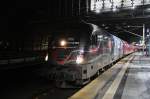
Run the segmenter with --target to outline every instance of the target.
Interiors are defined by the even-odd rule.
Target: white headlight
[[[66,42],[67,41],[64,40],[60,41],[60,45],[63,46],[67,45],[66,44]]]
[[[45,57],[45,61],[48,61],[48,53]]]
[[[83,63],[84,59],[83,60],[83,56],[77,56],[76,63],[79,64]]]

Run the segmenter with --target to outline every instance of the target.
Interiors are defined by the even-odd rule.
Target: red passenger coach
[[[130,54],[129,53],[129,44],[127,42],[123,41],[123,49],[124,55]]]
[[[123,49],[124,55],[130,54],[131,53],[135,51],[136,51],[136,47],[133,45],[129,44],[125,41],[123,41]]]

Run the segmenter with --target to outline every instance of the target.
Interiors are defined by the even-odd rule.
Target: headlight
[[[60,42],[60,46],[66,46],[67,42],[65,40],[61,40]]]
[[[77,56],[76,63],[79,64],[83,63],[84,59],[82,55],[78,55],[80,56]]]
[[[45,57],[45,61],[48,61],[48,53]]]

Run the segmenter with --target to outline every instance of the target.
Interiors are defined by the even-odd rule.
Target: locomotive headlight
[[[48,61],[48,53],[45,57],[45,61]]]
[[[76,63],[79,64],[83,63],[84,59],[82,55],[78,55],[80,56],[77,56]]]
[[[60,42],[60,46],[64,46],[68,43],[64,40],[61,40]]]

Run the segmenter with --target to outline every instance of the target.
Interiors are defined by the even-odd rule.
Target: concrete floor
[[[132,54],[132,60],[127,62],[128,63],[123,63],[124,61],[123,59],[122,62],[118,62],[118,64],[116,64],[116,68],[119,64],[122,68],[118,73],[118,68],[114,69],[112,71],[117,73],[117,75],[110,75],[108,79],[106,79],[106,76],[107,75],[111,73],[109,71],[108,74],[106,74],[105,73],[93,81],[86,87],[82,89],[71,97],[70,99],[90,99],[150,99],[150,57],[144,56],[139,52]],[[95,87],[96,86],[100,88],[98,89],[96,90],[98,91],[91,91],[93,87]],[[101,84],[103,81],[108,82],[102,85]],[[88,87],[88,86],[93,86],[90,90]],[[99,78],[104,78],[102,82],[102,80],[102,79],[98,81]],[[125,61],[127,59],[126,57]],[[111,74],[113,74],[112,72]],[[104,75],[105,77],[103,77]],[[94,83],[95,82],[97,83]],[[102,87],[99,87],[100,86]],[[84,95],[84,98],[83,97]]]
[[[122,95],[121,99],[150,99],[150,57],[146,57],[139,54],[138,53],[132,62],[129,67],[129,71],[127,75],[127,79],[125,85]]]
[[[143,57],[142,53],[135,53],[134,56],[133,60],[130,62],[128,67],[122,79],[121,83],[119,83],[119,88],[118,86],[117,90],[114,95],[113,98],[108,98],[111,99],[150,99],[150,57],[144,56]],[[99,97],[99,99],[104,99],[104,97]],[[111,90],[112,92],[115,90]],[[108,94],[106,93],[105,93],[106,95]]]

